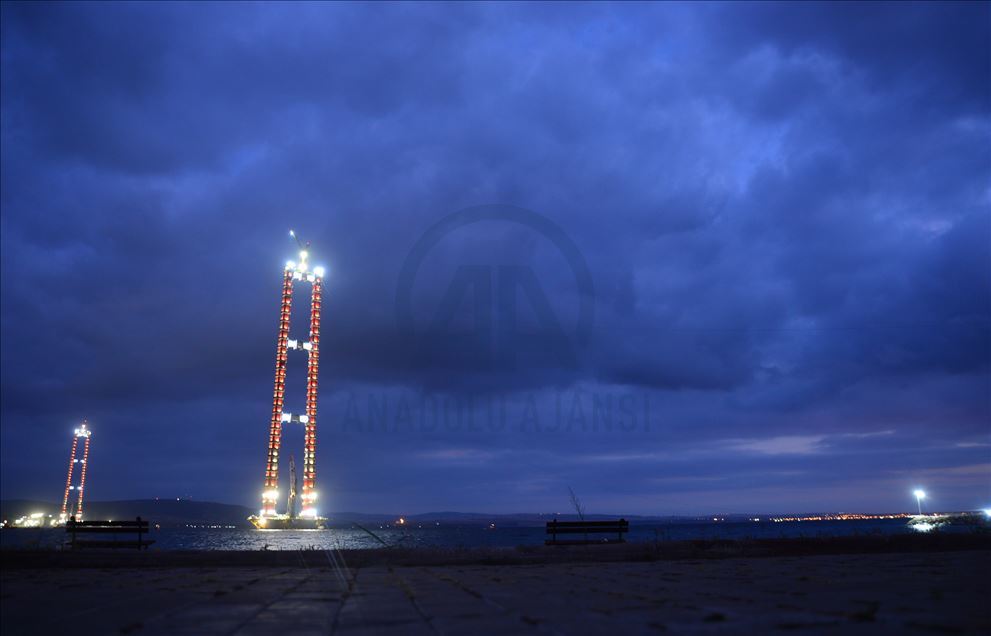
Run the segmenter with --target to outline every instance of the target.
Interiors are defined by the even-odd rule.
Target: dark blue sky
[[[94,430],[89,496],[97,500],[171,495],[257,505],[262,485],[282,263],[293,254],[289,226],[313,242],[314,259],[329,266],[322,352],[318,476],[323,510],[410,512],[433,510],[566,511],[570,485],[594,512],[661,514],[750,511],[911,509],[911,488],[925,486],[934,508],[961,509],[991,505],[991,15],[988,4],[337,5],[2,4],[2,161],[0,180],[2,271],[2,496],[57,500],[62,487],[72,427],[85,416]],[[496,219],[453,230],[432,247],[409,290],[418,326],[427,323],[460,269],[534,272],[537,294],[520,293],[520,330],[537,335],[514,361],[485,355],[491,342],[397,325],[396,300],[402,265],[419,237],[448,214],[479,204],[511,204],[543,216],[563,231],[587,265],[593,287],[580,287],[564,253],[532,226]],[[537,297],[568,333],[570,358],[549,344]],[[289,367],[290,406],[302,406],[303,364]],[[594,303],[594,324],[575,338],[581,299]],[[613,430],[591,415],[613,402]],[[465,302],[454,326],[477,319]],[[620,427],[620,403],[638,418]]]

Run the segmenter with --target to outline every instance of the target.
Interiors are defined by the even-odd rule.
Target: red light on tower
[[[315,466],[319,352],[321,311],[324,268],[308,268],[308,244],[300,245],[299,262],[287,262],[284,271],[281,298],[281,309],[277,341],[275,375],[267,458],[260,516],[251,518],[257,527],[273,528],[284,517],[292,517],[292,510],[281,516],[276,509],[279,497],[279,453],[281,445],[283,424],[299,422],[305,426],[300,520],[322,521],[316,511]],[[290,350],[305,351],[307,355],[306,404],[304,414],[293,414],[285,410],[285,388],[287,360]],[[290,339],[290,322],[295,286],[304,283],[312,284],[308,341]]]
[[[77,511],[72,515],[76,521],[82,521],[84,489],[87,469],[91,431],[87,428],[88,424],[85,419],[79,428],[75,429],[70,454],[70,459],[61,512],[59,518],[59,522],[64,524],[70,517],[69,510],[74,507]],[[74,469],[76,463],[80,463],[79,480],[78,486],[74,486],[72,480]],[[76,455],[80,438],[83,438],[83,455],[82,459],[77,459]],[[72,490],[77,490],[76,506],[69,506],[70,495]]]

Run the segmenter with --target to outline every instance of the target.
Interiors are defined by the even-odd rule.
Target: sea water
[[[263,530],[219,527],[207,528],[153,528],[148,537],[156,542],[151,549],[162,550],[290,550],[313,549],[363,549],[390,546],[459,548],[476,547],[511,547],[543,544],[546,534],[544,526],[489,526],[424,523],[401,526],[379,526],[373,525],[332,527],[325,530]],[[630,542],[647,542],[673,540],[819,537],[910,533],[914,532],[905,519],[880,519],[872,520],[788,521],[677,523],[631,523],[626,539]],[[0,547],[7,549],[55,549],[67,540],[65,529],[5,529],[0,532]]]

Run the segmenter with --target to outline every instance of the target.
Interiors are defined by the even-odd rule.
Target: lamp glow
[[[919,515],[922,515],[921,501],[926,498],[926,493],[920,489],[916,489],[913,493],[917,500],[918,509]]]

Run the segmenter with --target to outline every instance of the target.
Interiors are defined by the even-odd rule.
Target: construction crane
[[[307,252],[307,254],[311,244],[311,242],[306,240],[305,244],[300,241],[299,237],[295,234],[294,230],[290,229],[289,231],[289,235],[295,242],[297,246],[302,252]]]
[[[289,491],[287,505],[287,514],[291,520],[296,519],[296,502],[298,486],[298,481],[294,459],[294,455],[290,455],[290,459],[289,463],[290,469],[290,476]]]

